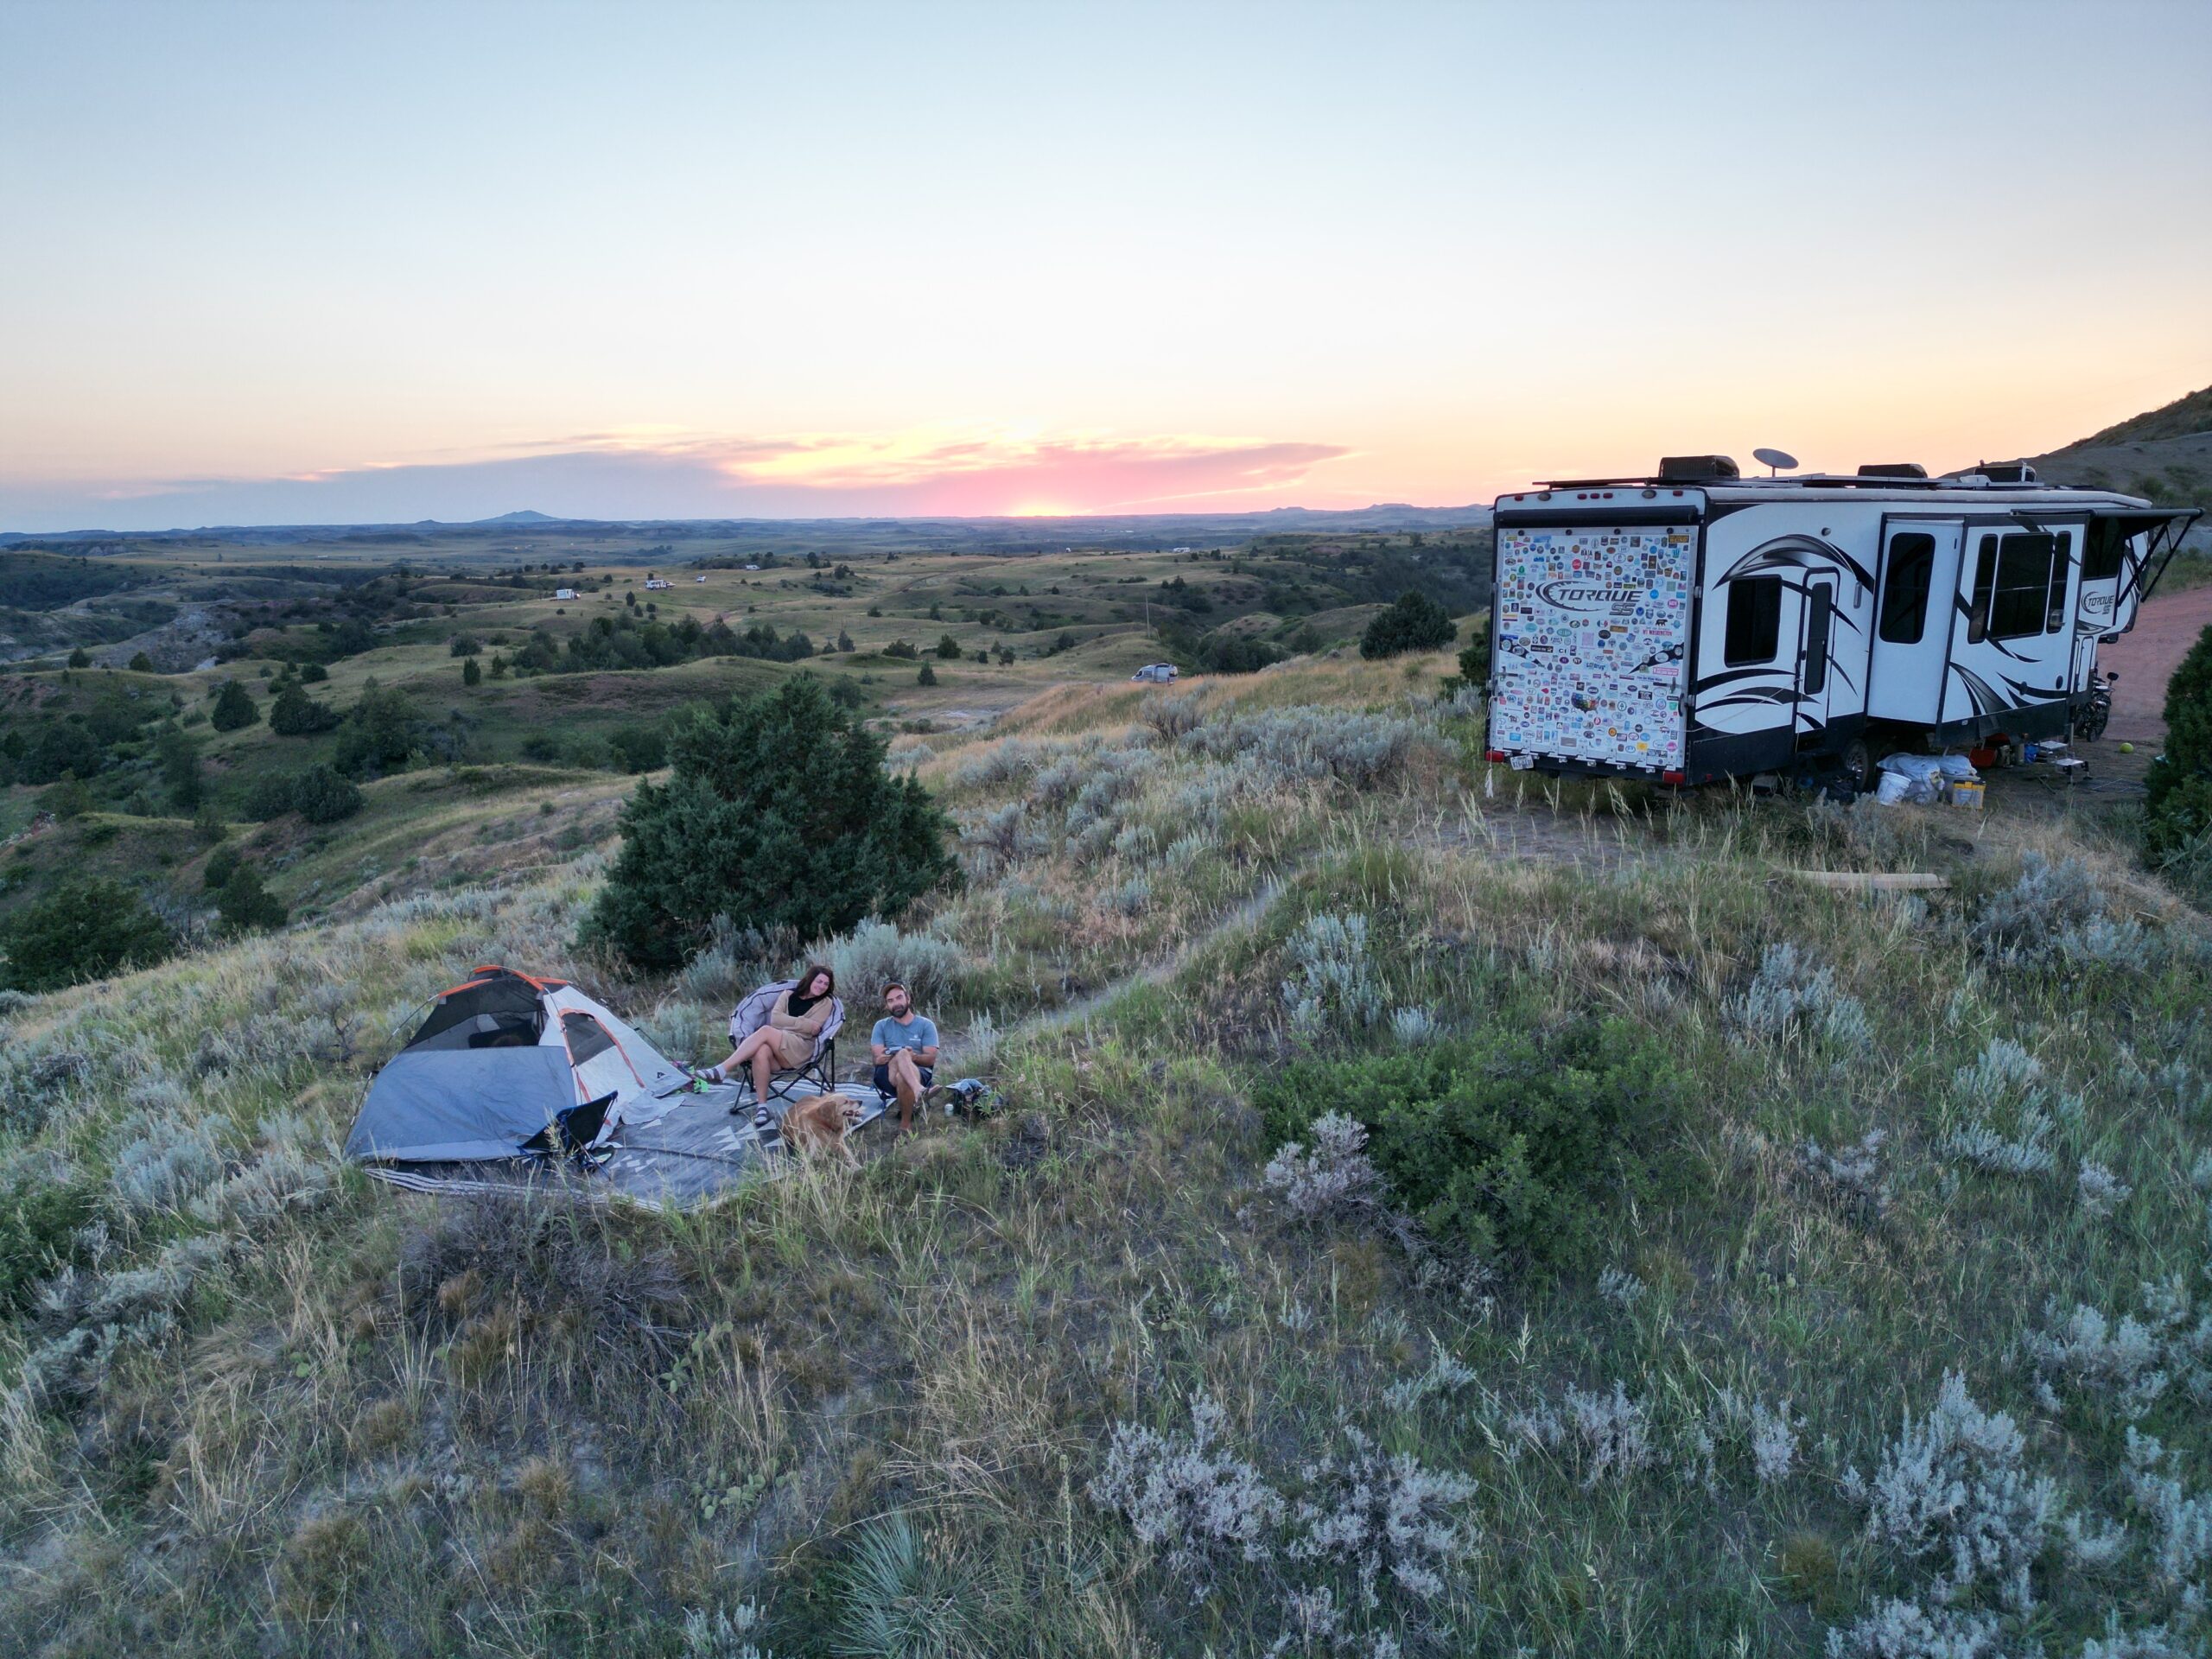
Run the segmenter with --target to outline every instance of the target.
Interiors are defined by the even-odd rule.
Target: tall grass
[[[1197,690],[1194,727],[1146,721],[1141,689],[1063,690],[923,763],[969,827],[1015,812],[968,892],[847,948],[865,968],[927,938],[940,998],[994,1059],[1004,1109],[872,1147],[860,1173],[815,1166],[686,1214],[543,1201],[496,1206],[396,1196],[331,1162],[363,1087],[427,995],[487,959],[573,975],[671,1033],[714,1026],[751,956],[670,982],[626,984],[569,948],[601,866],[591,854],[497,888],[418,894],[0,1012],[0,1188],[80,1194],[21,1236],[39,1263],[0,1332],[0,1652],[1297,1654],[1807,1654],[1981,1641],[2063,1656],[2201,1644],[2211,1511],[2212,1042],[2202,921],[2113,860],[2094,823],[1845,818],[1749,799],[1669,806],[1604,790],[1493,794],[1399,676],[1323,660]],[[1592,1014],[1629,1023],[1695,1084],[1669,1129],[1668,1184],[1605,1216],[1597,1258],[1567,1270],[1470,1262],[1420,1234],[1344,1125],[1284,1153],[1250,1102],[1286,1058],[1419,1053],[1433,1038],[1562,1026]],[[1305,744],[1399,721],[1418,730],[1378,775],[1292,775],[1229,738],[1185,740],[1267,712]],[[1786,869],[1914,866],[1951,885],[1902,899],[1808,887]],[[1959,1149],[1974,1128],[2021,1145],[2034,1113],[2040,1156],[2006,1173]],[[2069,855],[2090,881],[2052,887]]]

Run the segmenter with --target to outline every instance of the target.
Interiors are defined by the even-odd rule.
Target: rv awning
[[[2009,516],[2034,528],[2044,523],[2067,524],[2089,520],[2120,524],[2123,535],[2130,538],[2145,532],[2165,530],[2175,543],[2203,511],[2196,507],[2109,509],[2060,505],[2045,507],[2017,507],[2011,510]]]
[[[2192,525],[2202,512],[2196,507],[2138,510],[2096,515],[2120,524],[2127,538],[2148,532],[2141,563],[2133,564],[2120,585],[2122,590],[2115,605],[2124,604],[2130,588],[2147,600]]]

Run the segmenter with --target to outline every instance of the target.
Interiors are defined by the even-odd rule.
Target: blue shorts
[[[893,1097],[895,1091],[889,1075],[888,1064],[874,1067],[872,1081],[876,1091],[887,1099]],[[917,1064],[916,1067],[922,1088],[926,1090],[933,1084],[934,1069]]]

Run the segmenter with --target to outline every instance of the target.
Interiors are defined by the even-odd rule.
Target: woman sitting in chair
[[[699,1074],[709,1082],[726,1082],[747,1066],[750,1069],[755,1103],[754,1128],[765,1135],[776,1122],[768,1106],[771,1083],[775,1071],[803,1067],[812,1058],[819,1035],[834,1010],[834,976],[825,965],[807,966],[790,989],[777,998],[763,1026],[742,1039],[725,1060]]]

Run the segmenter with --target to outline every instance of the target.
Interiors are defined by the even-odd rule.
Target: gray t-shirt
[[[921,1050],[936,1047],[939,1041],[938,1029],[928,1017],[915,1014],[910,1022],[904,1024],[887,1016],[878,1020],[872,1033],[872,1044],[882,1046],[887,1053],[900,1049]]]

